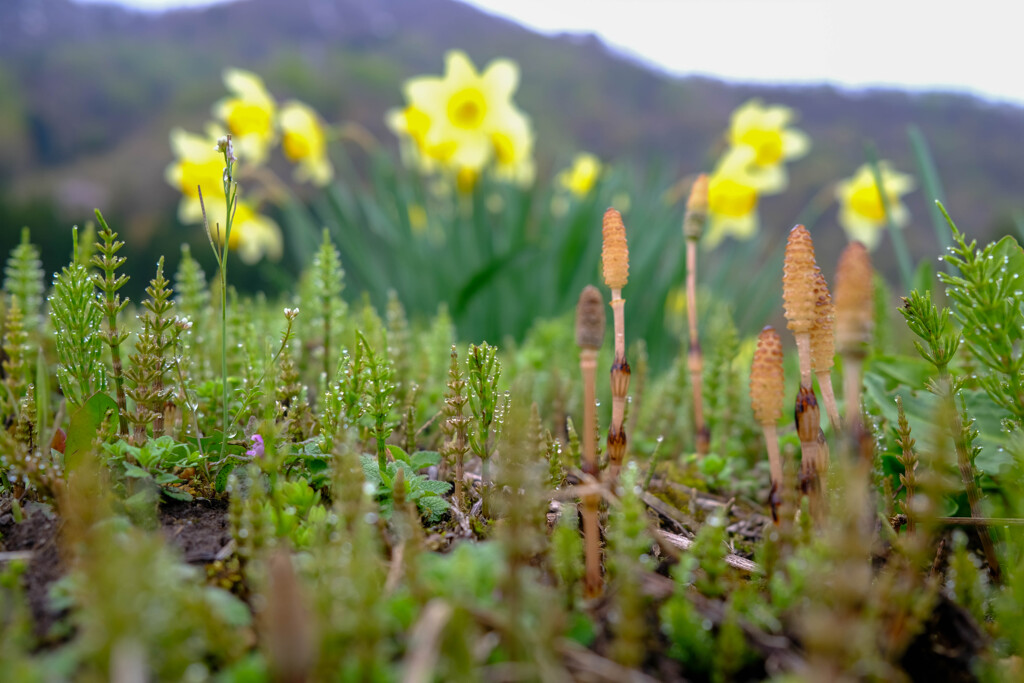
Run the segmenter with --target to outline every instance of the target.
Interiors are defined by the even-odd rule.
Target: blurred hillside
[[[523,75],[517,101],[534,119],[541,172],[563,165],[580,149],[643,167],[657,163],[681,177],[713,164],[730,111],[752,95],[792,106],[801,113],[800,125],[815,141],[810,154],[790,167],[791,190],[762,204],[762,221],[767,232],[782,236],[826,184],[850,174],[864,160],[864,143],[870,139],[899,169],[916,174],[906,129],[916,123],[930,142],[952,215],[974,235],[986,238],[1013,231],[1013,213],[1023,208],[1024,168],[1017,149],[1024,136],[1024,110],[951,94],[908,94],[890,91],[851,93],[828,88],[777,88],[737,86],[706,79],[670,77],[617,55],[593,37],[545,37],[451,0],[243,0],[233,4],[154,15],[97,5],[77,5],[67,0],[2,0],[0,14],[0,254],[7,255],[25,224],[44,245],[47,271],[55,270],[68,257],[68,225],[85,221],[98,206],[134,249],[154,257],[136,260],[150,265],[159,251],[173,255],[185,236],[205,255],[205,237],[194,229],[185,233],[175,219],[175,192],[162,178],[171,157],[167,133],[176,124],[198,131],[224,91],[219,74],[229,64],[259,72],[278,99],[296,96],[316,106],[328,121],[358,121],[388,146],[394,142],[382,123],[384,111],[401,103],[400,83],[411,75],[441,72],[445,50],[462,47],[479,65],[503,55],[520,63]],[[908,230],[909,247],[918,258],[937,253],[922,191],[907,198],[915,222]],[[815,229],[829,255],[844,241],[830,208]],[[879,265],[892,268],[890,254],[880,253]],[[287,273],[280,268],[270,273],[284,283]]]

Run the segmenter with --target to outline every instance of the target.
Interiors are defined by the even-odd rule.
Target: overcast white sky
[[[876,85],[902,88],[956,90],[1024,104],[1024,81],[1020,49],[1024,27],[1024,3],[1014,0],[662,0],[462,0],[545,33],[570,32],[596,32],[606,42],[673,73],[707,75],[732,80],[767,82],[830,83],[853,87]],[[152,9],[208,4],[215,0],[115,0],[121,4]]]

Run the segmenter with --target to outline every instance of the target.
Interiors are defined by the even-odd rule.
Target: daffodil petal
[[[511,98],[518,86],[519,78],[519,68],[513,61],[505,59],[499,59],[491,62],[482,76],[492,97],[503,99]]]
[[[446,80],[455,81],[474,79],[477,77],[477,72],[472,62],[466,54],[459,50],[450,50],[446,56]]]
[[[841,210],[839,220],[850,240],[862,242],[869,251],[873,251],[878,245],[882,236],[883,226],[867,219],[853,211],[845,208]]]
[[[731,236],[738,240],[746,240],[751,238],[758,232],[759,222],[756,210],[743,216],[731,217],[709,216],[709,224],[703,240],[703,245],[706,250],[714,249],[727,236]]]
[[[782,131],[782,138],[783,154],[784,158],[788,160],[798,158],[804,156],[809,150],[811,145],[809,136],[803,132],[795,129],[788,129]]]
[[[272,101],[261,78],[254,73],[236,68],[226,69],[223,75],[223,81],[228,89],[243,99],[262,102]]]

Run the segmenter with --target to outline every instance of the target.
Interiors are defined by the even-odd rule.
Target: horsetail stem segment
[[[833,430],[839,431],[841,424],[831,379],[831,370],[834,364],[835,342],[834,319],[834,304],[825,279],[819,268],[815,267],[815,323],[811,331],[811,363]]]
[[[710,437],[704,418],[702,388],[703,361],[698,332],[697,299],[697,247],[706,223],[708,208],[708,193],[709,179],[707,174],[700,174],[693,184],[687,204],[683,227],[686,244],[686,294],[689,336],[688,365],[693,395],[694,427],[696,435],[696,452],[700,455],[708,454]]]
[[[866,247],[859,242],[851,242],[842,252],[837,266],[835,296],[835,346],[843,361],[843,386],[847,429],[851,430],[860,424],[861,369],[873,331],[874,318],[873,305],[873,269]]]
[[[580,350],[580,368],[584,385],[583,471],[597,482],[600,478],[596,451],[597,429],[596,406],[596,378],[597,356],[603,342],[606,320],[602,295],[596,287],[589,285],[582,290],[577,306],[576,317],[576,340]],[[583,497],[583,531],[585,547],[585,566],[584,591],[587,598],[596,598],[604,591],[601,571],[600,531],[598,511],[599,495],[591,492]]]
[[[802,385],[798,391],[794,413],[796,428],[801,446],[801,454],[800,487],[802,492],[808,496],[812,517],[817,521],[822,521],[824,514],[824,498],[823,491],[825,478],[828,468],[828,450],[821,447],[820,410],[812,387]]]
[[[777,525],[779,521],[780,490],[783,480],[783,467],[778,445],[776,425],[782,415],[784,396],[784,381],[782,344],[778,333],[769,325],[763,329],[759,335],[750,373],[750,393],[751,405],[756,419],[762,428],[768,453],[771,477],[771,489],[769,498],[773,519]]]
[[[624,300],[621,296],[621,290],[628,282],[628,248],[625,229],[620,213],[610,207],[604,214],[602,229],[602,263],[605,282],[611,291],[615,338],[615,355],[611,370],[612,414],[607,441],[610,481],[616,481],[625,455],[627,439],[623,426],[630,375],[630,368],[625,356],[624,311]]]

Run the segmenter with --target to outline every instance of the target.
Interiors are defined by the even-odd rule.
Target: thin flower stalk
[[[227,135],[217,141],[217,148],[223,155],[225,165],[222,182],[223,191],[225,199],[225,222],[222,239],[220,225],[210,226],[200,185],[197,189],[206,232],[218,264],[220,281],[221,335],[222,428],[221,459],[225,457],[229,435],[227,328],[227,260],[235,210],[237,203],[238,186],[234,179],[234,165],[236,161],[231,136]]]
[[[612,414],[607,441],[610,481],[616,481],[626,453],[627,439],[624,428],[625,409],[631,370],[625,356],[624,301],[620,293],[628,280],[628,248],[625,229],[620,213],[609,207],[604,216],[602,230],[602,260],[605,282],[611,291],[611,305],[613,313],[615,339],[613,364],[611,370]]]
[[[602,296],[596,287],[588,285],[581,293],[577,306],[576,329],[577,344],[580,348],[580,368],[584,385],[584,397],[583,401],[584,419],[582,454],[583,472],[599,483],[600,479],[597,456],[596,373],[598,352],[603,343],[606,322]],[[598,494],[592,493],[583,497],[583,531],[585,547],[585,568],[584,589],[586,598],[597,598],[603,591],[603,581],[601,573],[600,527],[599,523]]]

